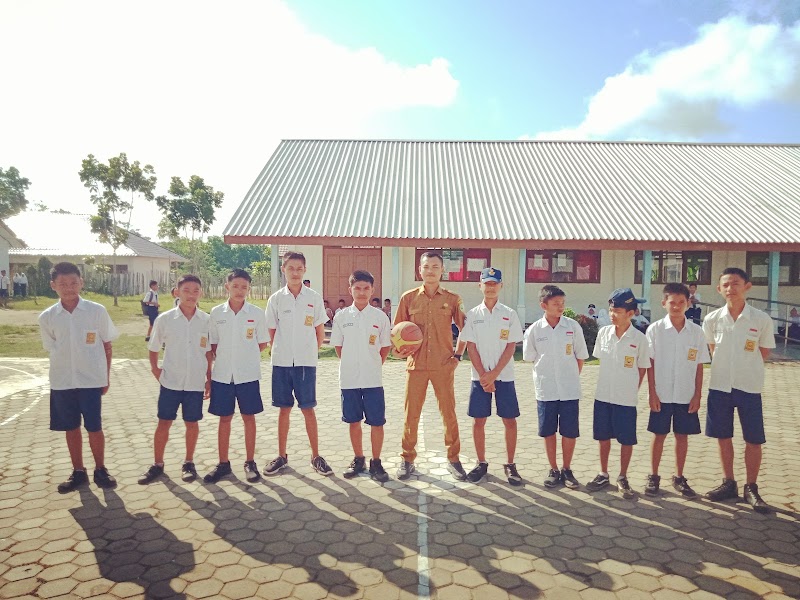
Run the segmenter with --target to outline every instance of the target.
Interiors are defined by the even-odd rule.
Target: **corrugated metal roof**
[[[705,245],[740,244],[800,245],[800,146],[611,142],[491,141],[283,140],[272,155],[225,230],[226,241],[271,243],[299,238],[364,239],[380,239],[384,244],[417,240],[491,240],[495,243],[540,241],[635,242],[645,246],[651,242]]]

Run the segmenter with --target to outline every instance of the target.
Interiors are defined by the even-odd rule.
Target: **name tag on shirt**
[[[305,318],[304,325],[307,326],[312,326],[313,324],[313,315],[306,315]]]
[[[90,331],[86,333],[86,337],[85,342],[86,344],[91,345],[95,344],[96,340],[96,333],[92,331]]]
[[[635,363],[635,357],[631,356],[625,356],[624,359],[624,367],[627,368],[633,368]]]
[[[502,329],[500,332],[500,339],[503,340],[508,340],[509,336],[509,329]]]
[[[754,352],[755,348],[756,348],[756,344],[755,340],[746,340],[744,350],[748,352]]]
[[[208,342],[208,340],[206,336],[201,336],[200,341],[200,347],[203,348],[207,348]]]
[[[697,357],[698,350],[693,348],[688,349],[688,354],[687,359],[690,361],[696,361]]]
[[[377,337],[377,335],[373,334],[372,333],[369,337],[369,344],[371,345],[375,345]]]
[[[251,340],[253,339],[254,333],[254,328],[247,328],[246,333],[246,339]]]
[[[572,344],[568,343],[567,345],[566,343],[566,355],[572,355],[572,348],[573,348]]]

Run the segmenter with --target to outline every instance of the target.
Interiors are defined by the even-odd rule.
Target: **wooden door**
[[[341,298],[348,307],[352,302],[352,298],[349,293],[349,278],[354,270],[361,269],[369,271],[375,279],[375,286],[374,297],[379,297],[383,303],[381,288],[382,253],[380,248],[357,248],[323,247],[323,292],[324,298],[335,311]]]

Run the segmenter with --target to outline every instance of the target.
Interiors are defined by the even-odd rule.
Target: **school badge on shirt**
[[[693,348],[688,349],[688,355],[687,359],[690,361],[696,361],[698,350]]]
[[[207,349],[208,340],[206,336],[201,336],[200,341],[200,347],[205,349],[206,347]]]
[[[369,345],[375,345],[377,339],[377,335],[375,334],[371,334],[369,337]]]
[[[756,344],[755,340],[746,340],[745,347],[744,346],[745,351],[750,352],[754,352],[756,345]]]
[[[503,340],[508,340],[509,336],[509,329],[502,329],[500,332],[500,339]]]
[[[634,366],[635,361],[635,357],[631,356],[625,356],[624,359],[624,367],[627,368],[633,368]]]
[[[251,340],[253,339],[254,333],[254,328],[247,328],[246,333],[246,339]]]
[[[304,325],[307,326],[312,326],[313,324],[313,315],[306,315],[305,318]]]
[[[566,346],[566,355],[572,355],[572,349],[573,347],[571,343],[567,343]]]
[[[85,343],[88,344],[94,344],[96,341],[96,333],[91,331],[86,333],[86,338]]]

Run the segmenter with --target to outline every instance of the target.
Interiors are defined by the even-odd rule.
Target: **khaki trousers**
[[[426,397],[429,382],[432,384],[444,425],[444,442],[449,462],[459,461],[460,445],[458,423],[455,410],[454,371],[448,368],[434,370],[415,370],[407,371],[407,381],[405,397],[405,421],[402,442],[402,459],[414,463],[417,454],[415,448],[418,436],[418,429],[421,413]]]

